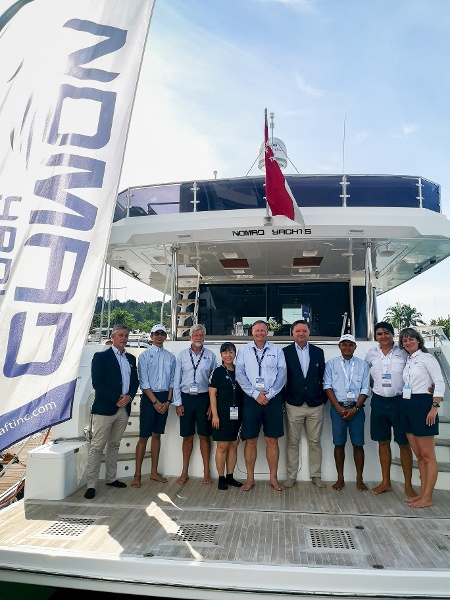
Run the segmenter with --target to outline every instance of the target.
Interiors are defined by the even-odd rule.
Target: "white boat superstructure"
[[[345,465],[346,487],[342,493],[310,485],[306,446],[302,443],[299,485],[280,494],[264,483],[268,476],[263,444],[258,445],[257,486],[249,493],[233,490],[226,494],[202,483],[202,463],[195,443],[189,480],[184,486],[175,482],[181,470],[181,442],[175,410],[170,411],[159,464],[169,481],[166,485],[146,480],[141,489],[113,490],[101,487],[93,502],[83,500],[88,443],[85,438],[92,397],[90,366],[93,353],[103,348],[89,343],[83,352],[71,420],[52,428],[51,442],[29,454],[24,500],[2,511],[3,527],[0,531],[0,578],[80,588],[176,598],[268,598],[313,596],[432,598],[450,597],[449,531],[450,513],[450,406],[447,386],[437,450],[440,467],[434,507],[417,512],[404,502],[398,458],[392,466],[393,493],[376,496],[355,491],[352,460]],[[217,354],[222,340],[231,338],[238,346],[247,342],[249,325],[257,318],[270,319],[274,343],[289,344],[291,323],[305,317],[311,325],[312,341],[324,349],[326,360],[338,354],[337,342],[342,332],[352,332],[357,338],[356,355],[362,358],[373,344],[373,325],[377,319],[376,296],[422,273],[450,255],[450,223],[440,211],[440,186],[416,176],[287,176],[304,216],[304,228],[282,216],[271,217],[264,205],[263,178],[243,178],[131,188],[120,194],[106,262],[173,298],[171,337],[165,346],[176,354],[189,344],[186,332],[194,322],[206,324],[206,346]],[[120,451],[118,476],[130,484],[134,469],[134,452],[139,431],[139,398],[137,394]],[[378,447],[370,438],[367,418],[365,479],[368,484],[380,482]],[[333,483],[335,472],[328,413],[323,432],[323,480]],[[450,372],[450,346],[443,335],[434,349],[447,376]],[[279,478],[286,476],[284,439],[281,440]],[[236,476],[243,478],[246,472],[240,443]],[[145,457],[143,474],[148,474],[150,458]],[[415,468],[414,485],[420,483]],[[129,349],[139,355],[141,348]]]

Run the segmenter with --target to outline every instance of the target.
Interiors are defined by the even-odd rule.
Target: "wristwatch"
[[[361,409],[361,408],[355,405],[354,407],[358,413]]]
[[[432,403],[432,407],[434,407],[438,409],[440,407],[440,403],[434,402]]]

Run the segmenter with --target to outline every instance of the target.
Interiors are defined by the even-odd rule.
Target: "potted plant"
[[[278,323],[276,319],[273,317],[269,317],[268,321],[267,321],[269,333],[269,335],[273,335],[282,328],[282,324]]]

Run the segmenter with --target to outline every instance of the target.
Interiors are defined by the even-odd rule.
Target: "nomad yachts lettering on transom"
[[[7,56],[6,81],[1,82],[5,92],[0,92],[0,129],[9,131],[8,142],[0,139],[0,162],[2,169],[0,196],[0,325],[7,341],[0,350],[1,384],[4,399],[0,404],[0,418],[17,425],[2,432],[0,450],[40,430],[70,418],[79,362],[90,321],[110,230],[129,121],[153,3],[143,0],[125,4],[118,0],[79,0],[75,3],[62,3],[57,0],[47,0],[46,4],[32,3],[23,7],[11,20],[0,41],[1,56]],[[21,57],[14,57],[8,50],[8,43],[23,36],[24,24],[38,20],[46,23],[46,42],[41,44],[39,29],[33,30]],[[39,410],[51,404],[55,410]]]
[[[303,228],[305,229],[297,228],[287,228],[283,229],[272,229],[266,233],[266,229],[239,230],[232,230],[232,236],[235,237],[266,236],[292,236],[311,235],[312,232],[310,228]]]

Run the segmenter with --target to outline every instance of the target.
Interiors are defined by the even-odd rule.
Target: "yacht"
[[[202,466],[196,440],[188,480],[183,486],[176,482],[181,470],[181,443],[175,411],[170,409],[159,465],[169,481],[165,485],[149,480],[150,456],[145,456],[142,488],[133,490],[134,452],[139,432],[139,393],[135,398],[126,434],[121,445],[118,477],[130,485],[125,491],[107,488],[100,483],[94,501],[84,500],[90,405],[93,396],[89,368],[93,353],[102,350],[99,344],[86,344],[80,364],[71,420],[52,427],[48,441],[28,453],[24,499],[10,504],[0,512],[0,576],[1,580],[158,597],[203,599],[260,598],[450,598],[450,411],[447,385],[437,446],[439,473],[433,507],[417,511],[405,504],[398,453],[393,443],[392,492],[377,496],[356,491],[350,448],[345,468],[346,486],[340,493],[332,490],[335,472],[328,410],[323,435],[323,478],[326,490],[310,484],[306,446],[302,444],[298,485],[279,493],[267,485],[268,476],[263,439],[258,451],[256,488],[246,493],[236,488],[226,492],[202,483]],[[273,343],[288,345],[293,321],[304,318],[310,323],[311,341],[324,349],[326,361],[339,353],[337,343],[342,333],[352,333],[357,339],[356,355],[362,358],[373,344],[373,325],[384,316],[377,314],[376,297],[418,276],[450,256],[450,222],[441,211],[440,186],[418,175],[285,175],[303,217],[301,224],[283,216],[272,216],[265,202],[264,176],[190,181],[130,187],[119,193],[105,262],[173,299],[170,332],[166,347],[175,354],[189,345],[188,329],[199,322],[207,327],[206,345],[218,355],[221,341],[232,340],[239,346],[248,342],[252,322],[262,318],[269,322]],[[365,482],[374,485],[381,480],[377,445],[370,440],[367,417]],[[431,345],[449,382],[450,344],[438,330]],[[236,478],[245,478],[243,447],[240,443]],[[280,445],[279,479],[286,477],[283,438]],[[418,468],[414,469],[414,485],[419,485]],[[143,348],[128,348],[138,356]]]

